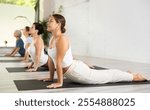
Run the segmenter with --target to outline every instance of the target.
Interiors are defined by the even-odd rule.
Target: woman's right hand
[[[27,66],[28,70],[29,69],[33,67],[30,65]]]
[[[63,84],[59,83],[53,83],[49,85],[46,87],[50,89],[53,88],[59,88],[63,86]]]
[[[33,68],[31,68],[25,71],[30,72],[34,72],[38,70],[34,68]]]
[[[53,79],[51,78],[44,78],[42,79],[37,79],[45,82],[53,82]]]

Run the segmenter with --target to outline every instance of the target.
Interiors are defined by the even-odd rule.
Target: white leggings
[[[83,84],[101,84],[111,82],[129,81],[132,81],[133,79],[133,75],[127,72],[125,72],[115,69],[104,70],[100,70],[90,69],[86,64],[81,61],[77,60],[74,60],[73,64],[72,64],[64,75],[67,78],[73,81],[74,82],[80,83]]]

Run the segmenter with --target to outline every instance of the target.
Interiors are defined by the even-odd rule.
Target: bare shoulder
[[[40,46],[42,45],[43,41],[41,38],[37,38],[35,42],[35,45]]]
[[[66,50],[68,49],[69,45],[69,41],[67,37],[63,36],[56,42],[56,45],[57,49]]]
[[[56,45],[63,45],[61,44],[66,45],[67,43],[67,46],[69,41],[67,37],[63,36],[61,38],[60,37],[56,43]]]

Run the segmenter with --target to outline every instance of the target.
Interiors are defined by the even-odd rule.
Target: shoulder
[[[20,38],[17,39],[18,42],[23,40]]]
[[[41,37],[37,38],[35,41],[37,44],[39,41],[39,43],[43,41]]]
[[[57,40],[56,45],[57,47],[60,46],[62,47],[68,45],[69,43],[69,41],[67,37],[63,36]]]
[[[42,37],[41,39],[40,37],[36,39],[34,44],[37,46],[42,46],[43,44],[43,42]]]
[[[20,37],[17,41],[17,43],[22,43],[23,41]]]

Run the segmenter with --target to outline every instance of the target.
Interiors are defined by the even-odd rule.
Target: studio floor
[[[89,87],[84,87],[68,88],[50,89],[29,90],[27,90],[19,91],[16,86],[14,82],[14,80],[20,80],[35,79],[39,79],[46,78],[49,76],[49,72],[48,71],[42,72],[24,72],[10,73],[5,69],[8,67],[24,67],[28,65],[30,63],[21,62],[23,61],[17,62],[5,62],[1,61],[2,60],[19,60],[23,58],[19,57],[3,57],[4,53],[2,48],[0,54],[0,56],[0,92],[3,93],[18,93],[16,92],[25,93],[149,93],[150,91],[150,84],[145,84],[127,85],[129,84],[116,86],[107,86]],[[124,61],[111,59],[107,59],[90,57],[80,56],[75,56],[75,58],[83,61],[91,65],[95,65],[107,68],[111,68],[123,70],[124,71],[131,70],[134,72],[144,73],[145,76],[149,79],[150,79],[150,64],[139,63],[135,62]]]

